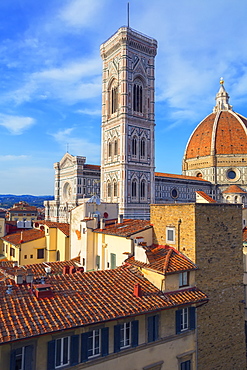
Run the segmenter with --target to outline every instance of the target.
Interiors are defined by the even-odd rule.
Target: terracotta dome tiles
[[[244,126],[247,127],[247,120],[243,117],[231,111],[221,111],[218,120],[216,127],[215,140],[215,154],[218,155],[247,154],[247,135]],[[192,135],[188,144],[186,152],[185,159],[189,159],[211,155],[212,138],[215,118],[216,114],[212,113],[201,122]]]
[[[192,136],[188,144],[186,156],[186,159],[189,159],[204,156],[210,155],[211,149],[211,143],[213,127],[214,122],[215,118],[215,114],[213,113],[206,117],[196,129],[192,135]]]

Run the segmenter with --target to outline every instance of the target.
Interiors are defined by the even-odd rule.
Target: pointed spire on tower
[[[229,103],[229,96],[224,87],[224,80],[221,76],[220,83],[220,88],[216,96],[215,101],[216,99],[216,104],[213,110],[214,113],[219,112],[225,110],[232,110],[232,106]]]

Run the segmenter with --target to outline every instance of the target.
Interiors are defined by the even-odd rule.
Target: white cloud
[[[101,116],[102,112],[100,109],[80,109],[76,111],[76,113],[84,115],[95,116]]]
[[[86,153],[87,161],[87,162],[100,163],[100,146],[101,145],[90,142],[88,139],[71,135],[74,130],[74,128],[66,128],[68,129],[61,130],[55,133],[51,134],[54,138],[64,149],[64,151],[66,147],[68,151],[69,152],[74,155],[85,155]]]
[[[0,114],[0,126],[2,126],[6,128],[11,133],[15,135],[19,135],[23,133],[26,130],[35,124],[35,119],[30,117],[15,116],[3,114]]]
[[[92,1],[84,0],[70,0],[64,8],[59,12],[58,17],[59,18],[68,25],[74,27],[80,27],[90,25],[91,27],[93,22],[95,25],[95,17],[99,14],[102,7],[104,5],[102,0],[96,0]],[[91,21],[94,20],[94,22]]]
[[[0,155],[0,161],[13,161],[24,160],[26,159],[30,157],[26,155]]]

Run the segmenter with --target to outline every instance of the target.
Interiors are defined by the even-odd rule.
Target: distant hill
[[[45,200],[54,200],[54,197],[49,195],[40,196],[26,195],[22,195],[4,194],[0,195],[0,207],[7,208],[8,208],[12,207],[14,203],[16,203],[20,201],[24,201],[26,202],[30,205],[38,207],[43,207],[43,204]]]

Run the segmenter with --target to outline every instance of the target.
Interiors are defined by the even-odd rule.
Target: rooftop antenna
[[[128,29],[129,27],[130,16],[129,11],[129,1],[127,4],[127,19]]]
[[[67,143],[66,146],[67,149],[66,150],[67,154],[69,151],[69,143]]]

